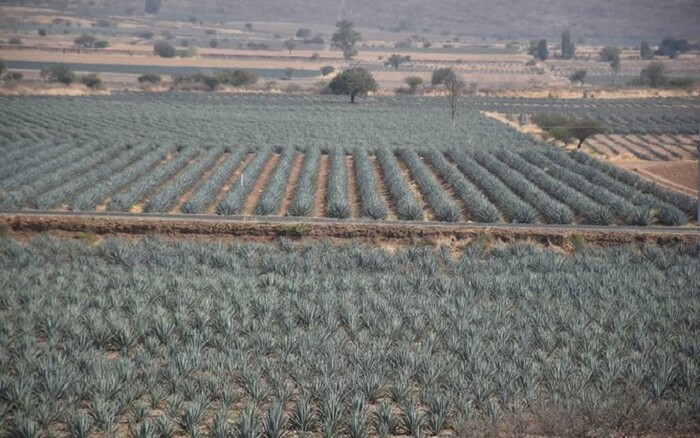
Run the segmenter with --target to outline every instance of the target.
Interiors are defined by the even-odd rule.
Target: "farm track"
[[[39,233],[48,233],[66,237],[75,237],[75,233],[84,232],[99,235],[118,235],[138,237],[148,235],[160,235],[164,237],[207,237],[219,239],[225,238],[273,241],[279,237],[339,240],[363,240],[375,243],[406,244],[424,243],[437,245],[441,244],[458,245],[476,237],[482,238],[487,235],[495,242],[533,241],[555,246],[567,246],[572,236],[583,237],[586,242],[603,246],[622,244],[666,244],[700,242],[700,227],[657,227],[557,225],[494,224],[391,221],[373,221],[360,219],[338,220],[326,218],[300,219],[289,217],[221,216],[211,215],[106,213],[92,212],[52,211],[7,211],[0,211],[0,225],[8,233],[26,237]]]
[[[347,178],[348,196],[348,201],[351,213],[349,217],[354,218],[362,217],[363,215],[357,191],[356,179],[354,165],[354,160],[352,155],[345,155],[345,165]]]
[[[297,153],[294,159],[291,170],[288,182],[285,189],[285,193],[279,210],[279,214],[283,216],[287,214],[288,207],[291,202],[296,188],[304,158],[304,154],[300,153]]]
[[[377,186],[377,191],[384,200],[388,210],[387,216],[387,220],[397,220],[396,207],[388,192],[376,155],[370,155],[369,159]]]
[[[214,201],[208,206],[205,212],[209,214],[215,214],[217,206],[218,206],[225,196],[235,184],[238,180],[241,174],[255,155],[252,153],[248,153],[241,161],[238,166],[231,175],[224,185],[220,193],[216,197]]]
[[[272,173],[276,167],[280,159],[280,154],[274,153],[267,161],[256,181],[245,202],[243,209],[243,214],[253,214],[255,207],[267,185],[267,183]]]
[[[317,218],[324,217],[326,192],[329,170],[329,155],[325,154],[321,154],[319,163],[315,197],[313,217],[319,217]]]

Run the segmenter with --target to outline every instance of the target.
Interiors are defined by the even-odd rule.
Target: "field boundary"
[[[270,241],[282,237],[301,239],[307,238],[346,241],[360,240],[375,243],[407,244],[456,245],[465,244],[474,239],[510,243],[518,241],[531,241],[554,246],[566,246],[575,240],[602,246],[625,244],[652,244],[661,245],[700,242],[700,227],[559,226],[548,225],[453,223],[393,221],[341,220],[318,218],[301,220],[291,217],[194,215],[180,214],[147,215],[128,213],[99,212],[27,211],[0,211],[0,226],[4,234],[28,235],[41,234],[90,233],[96,235],[150,236],[157,235],[169,237],[210,237],[219,239],[264,240]]]

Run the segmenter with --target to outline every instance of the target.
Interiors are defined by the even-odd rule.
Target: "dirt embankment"
[[[700,233],[689,227],[687,231],[668,232],[663,230],[595,229],[571,229],[547,227],[522,227],[471,225],[433,225],[385,223],[309,222],[275,221],[227,221],[211,219],[120,217],[37,215],[5,215],[0,215],[0,230],[5,234],[22,239],[38,234],[46,234],[69,238],[76,238],[87,235],[97,239],[109,236],[136,238],[151,236],[178,239],[205,239],[251,241],[273,241],[281,237],[305,241],[324,240],[335,242],[359,241],[389,247],[414,244],[443,245],[459,248],[474,240],[487,243],[528,241],[568,249],[583,244],[606,246],[622,244],[644,244],[665,245],[683,242],[687,243],[700,241]]]

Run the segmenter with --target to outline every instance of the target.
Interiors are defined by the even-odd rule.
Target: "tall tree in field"
[[[145,0],[145,12],[149,14],[158,14],[159,11],[161,7],[161,0]]]
[[[370,92],[377,91],[378,87],[377,83],[371,74],[363,68],[358,67],[346,70],[337,75],[328,85],[329,90],[334,94],[339,95],[350,95],[351,103],[355,103],[356,96],[363,96]]]
[[[465,84],[458,75],[452,69],[446,68],[442,68],[433,72],[432,83],[434,85],[444,85],[451,112],[451,121],[454,128],[456,125],[456,118],[459,102],[463,94],[466,87]]]
[[[567,28],[562,34],[561,49],[561,54],[563,59],[569,60],[574,58],[575,54],[575,50],[576,50],[574,42],[572,41],[570,33]]]
[[[600,50],[599,54],[601,61],[608,62],[610,63],[610,65],[613,77],[613,82],[615,82],[618,74],[619,74],[621,66],[621,60],[620,56],[621,52],[618,47],[611,46],[607,46]]]
[[[393,54],[386,60],[386,65],[389,65],[393,67],[398,71],[400,65],[411,60],[411,56],[404,56],[397,54]]]
[[[355,55],[357,54],[357,44],[362,38],[360,33],[354,30],[353,23],[347,20],[344,20],[336,23],[337,30],[333,35],[331,39],[331,46],[342,51],[346,61],[351,59]]]
[[[548,45],[546,39],[542,39],[538,42],[537,49],[537,58],[541,60],[542,61],[546,61],[549,57]]]
[[[654,61],[648,65],[648,66],[641,70],[640,75],[643,80],[648,83],[652,88],[656,88],[664,84],[667,80],[666,75],[667,68],[662,62],[658,61]]]

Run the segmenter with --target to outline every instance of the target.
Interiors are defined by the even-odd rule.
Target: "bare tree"
[[[457,74],[454,72],[444,80],[444,84],[451,111],[451,118],[453,129],[456,125],[456,116],[460,99],[462,96],[465,89],[465,83],[461,80]]]

